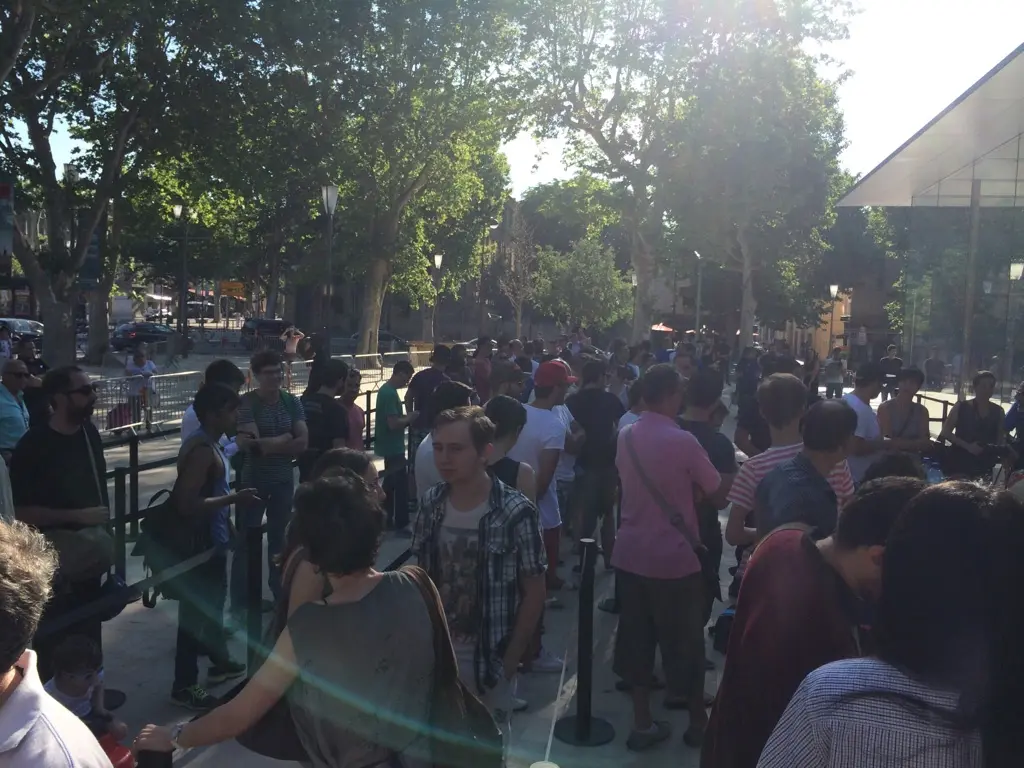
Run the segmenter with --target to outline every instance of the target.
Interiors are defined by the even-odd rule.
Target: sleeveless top
[[[982,417],[976,399],[971,399],[960,403],[955,432],[956,436],[962,440],[983,445],[996,443],[999,435],[999,426],[1005,416],[1002,409],[993,403],[989,403],[988,415]]]
[[[912,403],[901,417],[896,405],[887,407],[890,414],[890,433],[891,438],[911,440],[923,439],[930,436],[930,432],[927,427],[927,409],[919,403]],[[925,430],[922,434],[917,416],[922,410],[926,413]]]
[[[345,768],[385,765],[395,752],[408,762],[430,756],[426,741],[414,725],[428,723],[434,665],[433,626],[418,585],[406,574],[399,571],[384,573],[380,583],[358,602],[336,604],[308,603],[298,608],[287,623],[299,672],[287,695],[296,731],[313,768]]]
[[[179,460],[190,452],[195,445],[206,444],[210,446],[219,465],[215,475],[207,478],[201,491],[201,498],[209,498],[229,495],[231,491],[229,480],[229,463],[219,442],[220,436],[214,437],[208,434],[204,429],[200,428],[183,441],[179,449]],[[221,550],[226,550],[230,543],[230,506],[223,506],[209,513],[210,527],[210,535],[213,543]]]
[[[505,456],[488,467],[488,473],[510,487],[516,489],[519,469],[521,462],[517,461]]]

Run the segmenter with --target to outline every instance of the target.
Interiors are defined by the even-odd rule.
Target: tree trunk
[[[44,358],[51,367],[76,364],[76,351],[73,306],[71,302],[56,301],[49,292],[42,292],[37,295],[42,314],[42,320],[46,329],[44,348]]]
[[[521,339],[522,333],[522,303],[518,303],[514,305],[515,319],[515,335],[517,339]]]
[[[103,359],[109,345],[109,304],[110,288],[104,291],[102,284],[98,290],[90,291],[88,295],[88,319],[89,323],[87,352],[85,356],[85,363],[92,365],[102,365]]]
[[[275,242],[271,248],[269,256],[270,264],[270,275],[266,303],[266,316],[274,319],[277,315],[277,308],[279,291],[280,275],[280,257],[279,248]]]
[[[739,345],[740,350],[750,346],[752,341],[752,330],[755,319],[756,309],[756,302],[753,289],[754,263],[754,256],[747,235],[746,229],[741,227],[736,235],[741,254],[742,295],[741,302]]]
[[[220,324],[222,320],[221,305],[221,299],[220,280],[215,278],[214,283],[214,324]]]
[[[386,288],[386,283],[389,276],[389,264],[387,258],[383,255],[377,255],[370,263],[367,275],[367,288],[364,294],[362,310],[360,316],[359,340],[357,351],[360,354],[376,353],[378,348],[378,333],[381,317],[382,304]]]
[[[434,310],[436,305],[428,305],[425,301],[421,303],[421,339],[425,341],[432,341],[434,333]]]
[[[631,342],[635,344],[649,337],[651,322],[651,311],[649,297],[650,288],[654,280],[654,262],[651,254],[641,238],[635,238],[631,250],[631,260],[637,279],[637,285],[635,289],[633,325],[631,338]]]

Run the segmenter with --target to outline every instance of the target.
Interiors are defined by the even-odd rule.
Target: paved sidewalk
[[[546,612],[544,646],[552,652],[567,659],[565,674],[530,674],[520,677],[519,696],[528,700],[531,708],[513,719],[511,768],[529,768],[533,763],[547,759],[564,768],[697,768],[700,754],[682,744],[681,739],[687,720],[686,713],[666,711],[660,708],[661,693],[654,696],[655,717],[672,722],[675,733],[670,741],[649,752],[638,754],[627,751],[624,744],[632,721],[629,696],[615,691],[611,668],[617,617],[594,610],[593,715],[607,719],[615,729],[615,741],[599,748],[572,747],[552,738],[552,722],[576,711],[577,651],[578,592],[566,590],[558,594],[565,608]],[[129,702],[117,714],[126,721],[132,734],[147,723],[172,724],[191,716],[169,702],[176,626],[176,604],[161,600],[155,609],[147,609],[139,603],[129,606],[117,619],[104,625],[104,647],[107,685],[127,692]],[[255,768],[293,764],[259,758],[232,742],[187,753],[176,760],[176,765],[228,768]],[[144,508],[150,495],[174,482],[173,467],[140,474],[140,504]],[[139,458],[144,462],[177,454],[177,438],[143,442]],[[405,550],[409,540],[389,538],[383,544],[378,564],[382,568]],[[613,577],[598,564],[595,586],[595,605],[613,593]],[[707,674],[707,690],[714,691],[723,659],[708,646],[709,657],[715,660],[716,670]],[[127,448],[107,450],[108,466],[127,465]],[[135,581],[143,577],[140,560],[128,557],[128,581]],[[729,547],[722,565],[723,585],[730,583],[727,568],[734,563]],[[563,554],[562,576],[568,580],[574,559]],[[232,645],[237,658],[244,658],[244,645],[237,638]],[[731,436],[735,421],[731,415],[722,431]],[[234,685],[229,683],[211,689],[215,694],[224,693]],[[563,553],[567,553],[570,544],[563,539]]]

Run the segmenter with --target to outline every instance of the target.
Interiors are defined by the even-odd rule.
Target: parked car
[[[241,343],[244,349],[254,350],[260,346],[266,346],[265,342],[261,343],[258,339],[275,339],[279,341],[282,333],[294,324],[289,321],[281,319],[263,318],[250,318],[244,321],[241,331]],[[283,343],[281,347],[272,344],[270,348],[283,349]]]
[[[182,335],[167,325],[149,322],[133,322],[118,326],[111,337],[110,344],[111,350],[117,352],[133,349],[141,344],[155,344],[165,342],[177,343],[176,349],[191,348],[192,343],[190,339],[185,339],[185,344],[181,345]]]
[[[15,342],[23,340],[35,342],[37,348],[37,352],[41,352],[43,340],[43,324],[38,322],[20,318],[0,318],[0,325],[4,325],[10,330],[12,339]]]

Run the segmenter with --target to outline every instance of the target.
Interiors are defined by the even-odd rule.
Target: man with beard
[[[74,365],[48,371],[43,381],[43,389],[50,401],[52,410],[48,423],[30,428],[14,448],[10,466],[16,518],[42,531],[75,530],[109,523],[109,501],[105,480],[106,467],[100,435],[91,420],[96,398],[96,390],[87,373]],[[98,598],[100,594],[100,577],[75,580],[58,575],[53,595],[44,612],[44,622]],[[39,657],[40,676],[45,682],[52,674],[52,651],[67,635],[85,635],[100,647],[102,642],[100,618],[89,618],[64,630],[51,634],[33,645]]]

